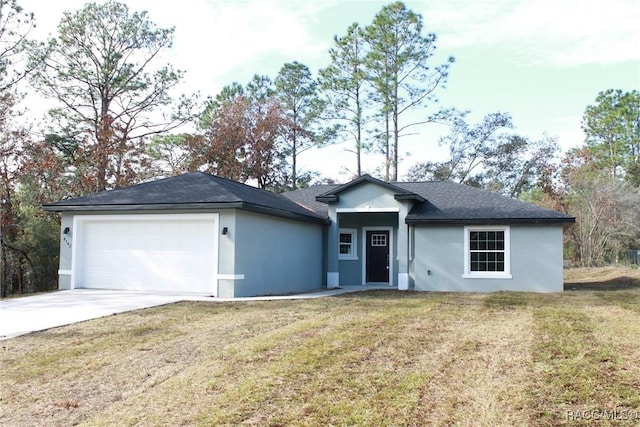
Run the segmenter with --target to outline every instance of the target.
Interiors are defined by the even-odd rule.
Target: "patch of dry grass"
[[[236,303],[181,303],[104,318],[4,341],[0,359],[0,424],[13,426],[52,425],[390,425],[569,425],[568,411],[621,409],[640,410],[640,350],[640,289],[629,288],[622,290],[575,291],[562,294],[539,294],[504,292],[489,294],[443,294],[377,291],[313,300]],[[633,425],[633,420],[617,420],[618,425]]]
[[[633,289],[640,288],[640,269],[636,266],[614,265],[611,266],[594,268],[590,267],[580,268],[571,268],[564,271],[565,290],[610,290]]]

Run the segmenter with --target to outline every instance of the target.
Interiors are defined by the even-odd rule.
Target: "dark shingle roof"
[[[499,194],[464,185],[451,182],[423,182],[419,183],[397,183],[398,186],[421,195],[427,200],[423,203],[416,203],[406,217],[406,223],[463,223],[467,224],[478,223],[563,223],[574,222],[575,218],[563,213],[503,196]]]
[[[236,208],[289,218],[319,223],[327,223],[328,207],[326,201],[363,182],[377,183],[395,192],[400,200],[413,200],[413,206],[406,218],[407,223],[424,224],[559,223],[574,222],[575,218],[565,214],[468,186],[451,182],[385,183],[370,177],[362,177],[345,185],[320,185],[288,192],[280,195],[230,180],[199,172],[182,175],[44,205],[45,210],[58,212],[71,211],[109,211],[167,209],[207,209]]]
[[[327,203],[317,201],[316,197],[317,197],[338,187],[340,185],[330,184],[325,184],[323,185],[315,185],[311,187],[299,189],[292,191],[282,193],[283,196],[312,211],[319,215],[326,217],[328,216],[328,207]]]
[[[238,208],[278,216],[326,224],[326,216],[320,216],[277,194],[223,178],[199,172],[195,172],[99,193],[83,197],[65,200],[43,206],[44,210],[61,212],[66,211],[95,211],[169,209],[197,209]]]
[[[446,182],[435,182],[393,183],[391,189],[398,188],[408,193],[420,196],[426,201],[422,202],[416,199],[412,208],[406,218],[406,223],[412,224],[472,224],[519,223],[565,223],[574,222],[575,218],[559,212],[506,197],[498,194],[461,184]],[[286,197],[312,210],[317,214],[326,217],[328,213],[328,204],[315,200],[319,195],[322,200],[324,195],[338,193],[345,190],[345,186],[335,185],[322,185],[282,194]]]

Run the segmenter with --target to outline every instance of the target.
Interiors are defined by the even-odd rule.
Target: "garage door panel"
[[[79,273],[76,282],[77,287],[112,289],[148,290],[215,293],[217,280],[217,246],[218,226],[217,215],[208,214],[204,218],[200,215],[121,216],[97,219],[87,218],[81,224],[81,233],[82,239],[78,248]]]

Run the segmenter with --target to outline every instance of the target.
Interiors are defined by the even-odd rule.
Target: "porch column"
[[[338,251],[339,226],[338,222],[338,218],[335,207],[329,206],[329,214],[330,224],[328,228],[327,245],[327,288],[335,288],[339,287],[340,282],[339,278]]]
[[[405,223],[405,218],[408,212],[408,207],[403,204],[398,215],[398,228],[397,226],[398,233],[398,245],[397,249],[398,253],[398,290],[408,290],[409,286],[409,264],[408,260],[409,256],[409,248],[408,227]]]

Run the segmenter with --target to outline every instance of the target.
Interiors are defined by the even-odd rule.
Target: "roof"
[[[440,182],[385,183],[374,179],[354,180],[350,184],[316,186],[285,193],[283,195],[321,216],[328,216],[329,195],[336,195],[354,186],[354,181],[382,183],[385,188],[389,188],[401,195],[416,195],[409,197],[416,201],[404,221],[408,224],[488,224],[543,223],[567,223],[574,222],[575,218],[566,214],[503,196],[499,194],[448,181]],[[397,200],[407,200],[400,196]]]
[[[168,209],[206,209],[237,208],[265,214],[318,223],[327,223],[327,216],[318,215],[281,195],[216,176],[198,172],[195,172],[98,193],[82,197],[64,200],[42,206],[44,210],[60,212],[71,211],[110,211]]]
[[[320,202],[331,203],[339,202],[339,194],[351,188],[359,185],[364,182],[376,184],[394,192],[394,196],[396,200],[415,200],[419,202],[423,202],[426,200],[419,195],[411,191],[401,188],[394,184],[379,180],[368,175],[363,175],[348,183],[337,186],[322,194],[316,196],[316,200]]]
[[[469,186],[448,181],[440,182],[398,183],[400,187],[420,194],[427,200],[423,203],[416,203],[410,211],[405,220],[407,224],[448,224],[485,224],[508,223],[566,223],[575,222],[575,217],[553,210],[507,197],[488,191]]]
[[[339,185],[333,184],[323,184],[321,185],[315,185],[307,188],[303,188],[283,193],[282,195],[303,207],[310,210],[318,215],[325,217],[328,217],[328,207],[327,203],[318,201],[317,197],[335,188],[339,187]]]
[[[364,183],[373,183],[393,191],[396,199],[413,201],[413,206],[404,221],[408,224],[460,224],[567,223],[576,221],[574,217],[552,210],[465,185],[449,182],[387,183],[366,175],[344,185],[318,185],[281,194],[277,194],[199,171],[86,196],[44,205],[43,210],[60,212],[153,210],[190,209],[213,209],[236,208],[276,216],[322,224],[328,224],[328,204],[337,202],[341,193]]]

